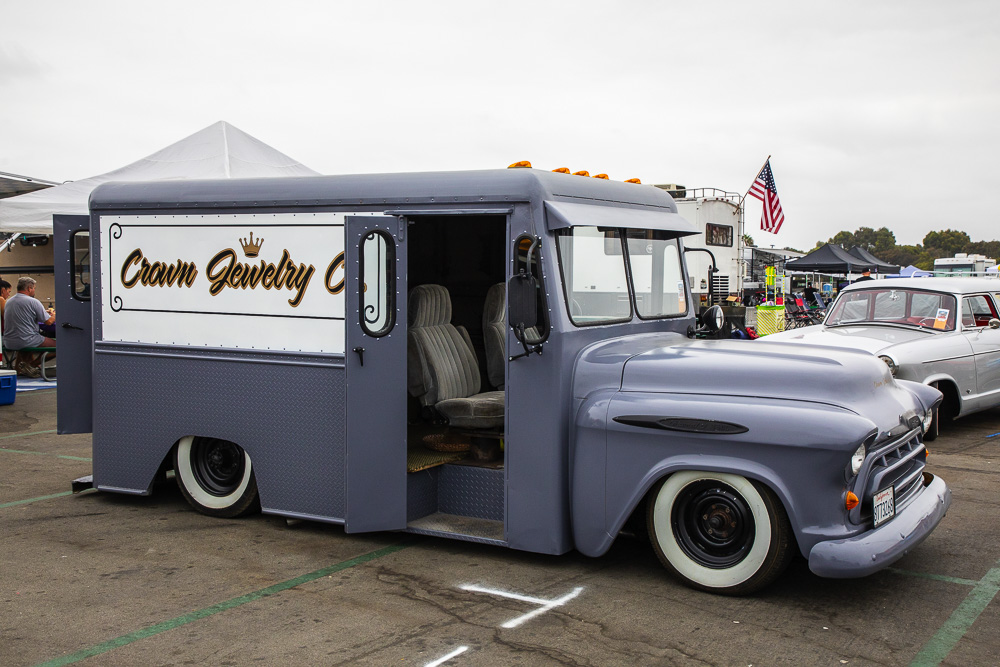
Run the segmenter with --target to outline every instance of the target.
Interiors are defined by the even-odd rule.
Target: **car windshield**
[[[914,289],[881,288],[849,291],[840,295],[824,322],[828,326],[838,326],[864,324],[888,324],[947,331],[955,330],[956,314],[956,301],[953,295]]]

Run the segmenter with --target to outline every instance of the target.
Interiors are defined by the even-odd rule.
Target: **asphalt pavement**
[[[340,527],[260,515],[237,520],[212,519],[190,509],[174,484],[165,484],[148,498],[89,492],[72,496],[69,482],[91,472],[90,435],[56,435],[56,391],[18,393],[15,403],[0,409],[0,665],[320,664],[325,665],[838,665],[995,665],[1000,663],[1000,501],[1000,409],[954,422],[930,448],[928,470],[945,478],[953,492],[953,506],[934,534],[890,569],[859,580],[827,580],[812,575],[803,559],[796,559],[779,582],[751,598],[730,598],[692,591],[669,577],[643,539],[622,535],[607,555],[594,559],[576,553],[546,557],[490,546],[395,533],[348,535]]]

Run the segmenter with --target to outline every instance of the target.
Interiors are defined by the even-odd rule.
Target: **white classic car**
[[[937,388],[945,395],[924,440],[936,439],[942,422],[1000,405],[1000,279],[958,278],[891,279],[857,282],[843,289],[830,308],[822,324],[777,333],[761,338],[768,341],[778,340],[865,350],[882,358],[896,378],[920,382]]]

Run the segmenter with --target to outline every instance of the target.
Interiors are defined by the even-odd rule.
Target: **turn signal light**
[[[633,178],[625,181],[626,183],[641,184],[641,180],[638,178]]]
[[[555,173],[560,173],[569,174],[571,173],[569,168],[561,167],[563,168],[558,168],[551,170]]]
[[[573,175],[575,175],[588,177],[590,176],[589,172],[585,170],[580,170],[582,171],[574,172]]]
[[[508,166],[508,168],[531,168],[532,166],[529,161],[519,161]]]
[[[601,173],[594,176],[594,178],[600,179],[609,180],[609,176],[605,173]]]
[[[845,506],[848,511],[853,509],[858,506],[860,502],[858,497],[852,492],[848,490],[845,501]]]

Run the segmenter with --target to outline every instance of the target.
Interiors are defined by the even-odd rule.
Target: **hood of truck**
[[[869,418],[882,430],[891,430],[910,417],[923,414],[924,407],[915,394],[893,379],[885,363],[867,352],[789,343],[757,341],[694,340],[661,347],[635,355],[626,362],[622,378],[622,391],[700,394],[815,402],[839,407]]]
[[[873,354],[877,354],[891,346],[918,340],[924,340],[938,333],[932,330],[883,325],[848,325],[833,327],[817,325],[780,332],[766,337],[767,342],[784,341],[864,350]]]

